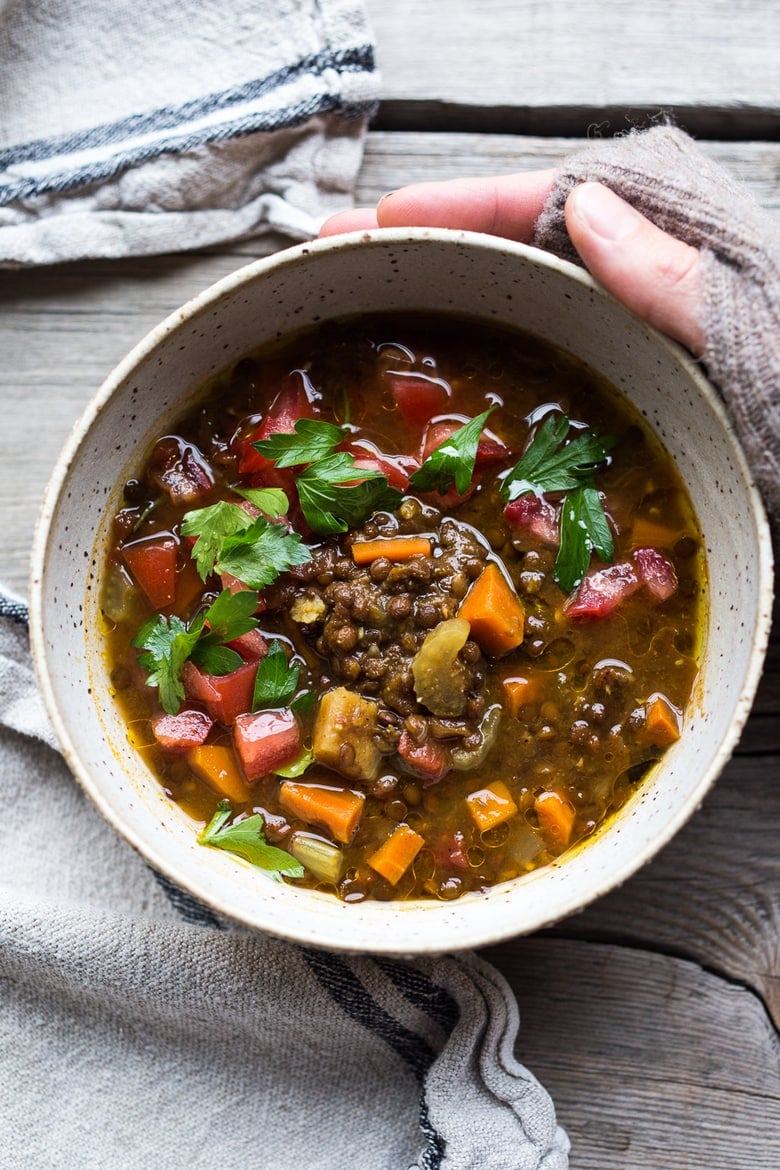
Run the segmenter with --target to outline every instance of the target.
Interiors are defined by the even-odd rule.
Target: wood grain
[[[558,1114],[572,1141],[571,1170],[690,1170],[698,1165],[709,1170],[776,1170],[780,1160],[780,1068],[778,1041],[759,1000],[748,990],[678,958],[613,945],[535,937],[488,949],[482,955],[501,968],[517,996],[522,1021],[516,1055],[532,1069],[552,1095]]]
[[[395,129],[466,129],[492,132],[584,134],[593,123],[612,134],[658,110],[677,111],[684,125],[713,137],[777,137],[776,113],[780,105],[776,50],[780,41],[780,11],[774,0],[735,5],[731,0],[682,0],[674,4],[638,4],[631,0],[571,0],[566,4],[537,0],[454,0],[446,5],[446,20],[439,0],[397,0],[393,5],[371,0],[366,5],[377,40],[383,99],[378,126]]]

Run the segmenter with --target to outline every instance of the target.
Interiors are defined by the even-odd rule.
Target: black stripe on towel
[[[17,624],[23,626],[27,626],[29,622],[28,606],[23,602],[15,599],[12,599],[0,594],[0,618],[7,618]]]
[[[39,162],[55,156],[102,147],[134,137],[175,128],[223,109],[254,100],[306,74],[320,76],[328,70],[347,73],[372,72],[375,67],[373,46],[365,45],[336,51],[325,50],[320,53],[308,55],[262,78],[253,79],[224,91],[204,95],[175,106],[165,106],[70,134],[41,139],[0,150],[0,167],[27,162]]]

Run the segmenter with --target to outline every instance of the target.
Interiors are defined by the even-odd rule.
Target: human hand
[[[604,287],[631,310],[700,356],[704,349],[703,308],[699,250],[663,232],[612,191],[599,183],[587,182],[575,187],[565,203],[566,230],[587,269]],[[534,227],[555,180],[555,171],[549,170],[486,178],[471,178],[416,184],[386,194],[375,209],[355,209],[332,216],[321,228],[321,236],[378,227],[428,226],[478,231],[528,243],[533,239]]]

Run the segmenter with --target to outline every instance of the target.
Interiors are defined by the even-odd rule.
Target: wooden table
[[[659,857],[617,892],[552,930],[486,951],[518,993],[522,1016],[518,1053],[549,1088],[572,1141],[574,1170],[775,1170],[780,1164],[780,851],[780,647],[774,638],[755,708],[734,758],[696,816]],[[624,0],[514,0],[397,0],[391,5],[368,0],[383,78],[383,103],[368,139],[357,199],[371,204],[385,191],[409,181],[552,165],[590,133],[610,134],[668,109],[780,217],[780,35],[777,0],[680,0],[665,5]],[[185,255],[116,262],[94,262],[0,275],[0,392],[4,406],[0,462],[1,580],[23,592],[32,530],[44,485],[67,432],[109,369],[151,326],[196,292],[239,265],[286,242],[266,239]]]

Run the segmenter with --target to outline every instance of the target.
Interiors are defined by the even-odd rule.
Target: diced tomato
[[[266,656],[268,647],[265,639],[258,629],[253,629],[226,644],[235,651],[246,661],[251,662],[257,662]]]
[[[208,495],[214,486],[214,477],[211,467],[197,447],[177,436],[164,436],[156,445],[149,460],[149,468],[153,482],[168,494],[174,504],[191,504]]]
[[[178,540],[171,532],[162,532],[125,544],[121,551],[122,558],[134,579],[155,609],[161,609],[173,604],[176,596],[176,575]]]
[[[184,709],[176,715],[162,714],[152,720],[152,730],[160,746],[166,751],[180,753],[201,745],[205,742],[213,726],[213,719],[203,711],[191,709]]]
[[[469,421],[466,416],[432,420],[426,428],[423,435],[420,457],[421,463],[427,458],[453,434]],[[509,459],[510,452],[505,443],[493,432],[484,427],[476,451],[475,470]]]
[[[254,449],[253,443],[267,438],[274,434],[292,434],[299,419],[316,417],[314,402],[314,391],[307,374],[301,370],[294,370],[285,378],[279,391],[265,415],[256,417],[256,426],[236,442],[239,455],[239,472],[243,475],[260,476],[263,486],[276,486],[286,490],[295,482],[291,469],[276,469],[271,462]]]
[[[383,376],[389,384],[393,398],[400,413],[407,423],[415,427],[421,427],[435,415],[444,410],[451,395],[451,389],[448,383],[442,379],[414,372],[385,371]]]
[[[288,708],[241,714],[235,721],[233,731],[235,747],[244,772],[249,781],[253,781],[293,762],[301,752],[301,736],[300,727],[294,713]]]
[[[398,744],[397,752],[407,770],[422,780],[424,788],[434,784],[443,778],[451,768],[451,760],[447,748],[440,742],[430,739],[423,744],[418,745],[407,731],[403,731]]]
[[[576,591],[565,605],[564,610],[570,617],[581,618],[602,618],[610,615],[625,598],[629,596],[639,588],[641,583],[632,565],[626,561],[588,573]]]
[[[504,509],[504,517],[512,527],[526,532],[551,548],[557,548],[560,542],[557,512],[554,504],[530,492],[510,502]]]
[[[382,452],[372,443],[367,440],[359,439],[348,443],[343,449],[353,456],[356,467],[370,471],[378,471],[386,477],[391,487],[404,491],[408,489],[410,476],[420,465],[413,456],[400,454],[396,455],[389,455]]]
[[[664,602],[676,592],[678,583],[674,568],[670,561],[661,553],[657,550],[652,548],[638,548],[632,554],[632,560],[639,578],[655,598]]]
[[[258,666],[257,661],[245,663],[234,671],[222,676],[208,674],[202,671],[192,661],[186,661],[182,669],[182,680],[187,696],[204,704],[213,718],[226,725],[232,724],[238,716],[251,710],[255,679]]]
[[[462,870],[470,868],[465,848],[465,838],[462,830],[455,830],[437,840],[432,847],[432,852],[437,868]]]

